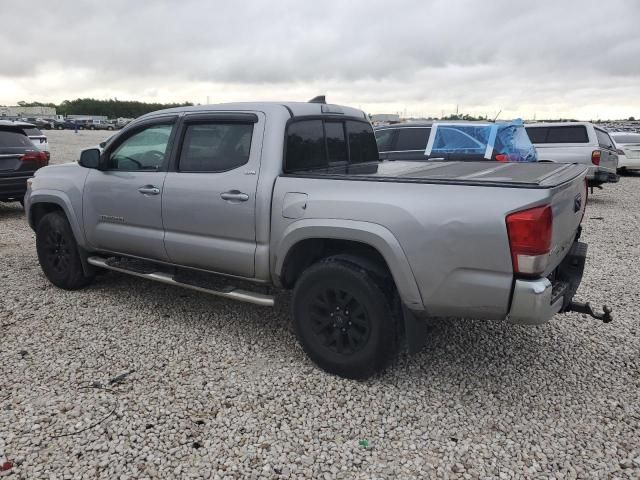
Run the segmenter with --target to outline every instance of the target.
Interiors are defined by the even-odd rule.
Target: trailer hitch
[[[606,305],[603,306],[603,312],[599,313],[594,311],[589,302],[584,303],[576,302],[572,301],[567,307],[566,311],[573,311],[579,313],[586,314],[592,317],[597,320],[600,320],[604,323],[610,323],[613,319],[612,314],[611,316],[612,309]]]

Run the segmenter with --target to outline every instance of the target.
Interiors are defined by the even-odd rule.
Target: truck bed
[[[351,169],[348,173],[337,168],[326,172],[316,171],[292,174],[296,176],[314,176],[318,175],[340,179],[418,183],[450,184],[499,187],[544,189],[553,188],[571,180],[585,171],[585,166],[572,164],[561,164],[541,162],[531,163],[498,163],[494,161],[432,161],[426,162],[392,161],[375,164],[363,164]]]

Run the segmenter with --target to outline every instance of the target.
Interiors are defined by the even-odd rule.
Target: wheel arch
[[[64,192],[54,191],[49,192],[32,192],[30,196],[27,215],[30,227],[35,231],[40,220],[47,214],[56,211],[62,212],[68,220],[77,243],[81,247],[85,247],[85,241],[83,231],[74,210],[71,205],[71,202]]]
[[[348,220],[322,219],[305,219],[291,224],[284,232],[272,259],[274,283],[285,288],[292,288],[304,269],[321,259],[329,256],[344,254],[362,257],[388,270],[393,279],[401,299],[408,307],[418,310],[423,310],[423,304],[416,281],[405,254],[395,236],[383,226],[366,222]]]

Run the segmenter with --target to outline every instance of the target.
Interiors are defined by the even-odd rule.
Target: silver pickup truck
[[[385,367],[404,340],[412,351],[419,348],[427,318],[452,316],[502,320],[522,324],[541,324],[559,312],[589,307],[571,302],[582,278],[587,246],[578,241],[587,199],[584,166],[546,163],[515,164],[488,162],[379,162],[375,138],[367,116],[360,110],[322,103],[238,103],[163,110],[136,119],[102,147],[83,151],[79,162],[45,167],[30,180],[24,202],[29,224],[35,230],[38,258],[45,275],[55,286],[74,290],[88,285],[98,270],[108,269],[259,305],[273,306],[277,290],[292,290],[291,311],[297,336],[308,355],[325,370],[350,378],[364,378]]]

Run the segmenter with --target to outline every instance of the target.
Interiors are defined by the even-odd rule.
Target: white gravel
[[[584,239],[590,244],[588,267],[578,297],[598,305],[607,302],[614,308],[615,321],[607,326],[574,314],[558,316],[548,325],[527,328],[482,321],[451,321],[436,325],[423,352],[413,357],[402,356],[385,374],[365,382],[343,380],[320,371],[306,357],[289,330],[285,296],[276,311],[232,302],[116,274],[103,275],[87,290],[69,293],[52,287],[42,275],[35,256],[34,238],[18,205],[0,204],[0,469],[7,459],[14,466],[0,475],[21,478],[430,478],[640,478],[640,330],[638,323],[640,284],[640,176],[629,176],[591,197],[585,221]],[[49,132],[54,162],[78,157],[79,147],[97,144],[108,132]],[[111,386],[109,380],[131,371]]]

